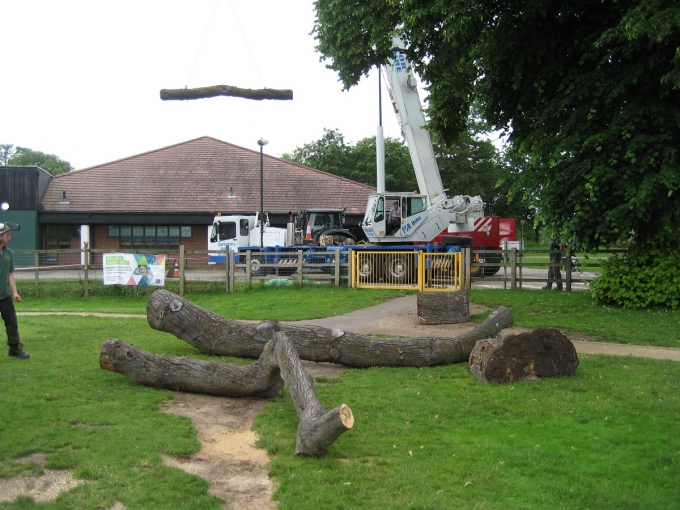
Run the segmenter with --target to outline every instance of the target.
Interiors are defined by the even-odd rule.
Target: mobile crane
[[[387,64],[382,66],[391,100],[410,153],[419,188],[424,193],[398,192],[385,192],[384,161],[380,156],[385,150],[378,147],[377,180],[377,192],[369,196],[362,227],[369,241],[373,243],[388,244],[447,242],[470,245],[474,248],[499,249],[504,240],[515,240],[516,233],[515,220],[496,217],[484,217],[484,201],[478,196],[457,195],[452,198],[448,197],[443,186],[430,136],[425,127],[425,120],[418,92],[416,79],[402,49],[404,43],[397,37],[393,38],[394,56]],[[398,201],[402,214],[399,228],[388,228],[388,206]],[[499,268],[475,266],[472,271],[487,274],[494,274]],[[376,138],[377,145],[383,140],[380,126]],[[451,240],[450,235],[461,236]]]

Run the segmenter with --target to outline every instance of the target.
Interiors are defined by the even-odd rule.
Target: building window
[[[108,237],[113,238],[119,238],[120,249],[147,250],[170,249],[175,250],[179,249],[180,244],[180,238],[192,238],[192,226],[138,226],[108,226]]]
[[[71,249],[71,239],[78,236],[78,227],[73,225],[46,225],[45,230],[45,248],[49,250],[56,249]]]

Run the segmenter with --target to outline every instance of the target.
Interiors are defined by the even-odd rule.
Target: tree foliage
[[[9,144],[0,145],[0,164],[23,166],[37,166],[49,172],[50,174],[56,175],[74,170],[71,164],[55,155],[47,154],[43,152],[21,147],[15,147]]]
[[[484,119],[496,129],[507,130],[515,160],[522,162],[509,179],[515,197],[532,199],[540,220],[554,236],[577,240],[591,249],[624,241],[633,243],[632,256],[680,249],[680,35],[680,5],[674,0],[474,0],[406,1],[368,0],[359,4],[332,0],[318,0],[315,30],[319,50],[347,89],[352,86],[371,68],[385,61],[390,53],[390,38],[398,33],[406,43],[409,57],[428,88],[430,127],[445,143],[452,143],[465,129],[472,104],[477,104]],[[645,264],[659,265],[654,258],[645,260]]]

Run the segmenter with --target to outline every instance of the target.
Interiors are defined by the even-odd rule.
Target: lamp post
[[[261,137],[257,142],[260,147],[260,220],[261,242],[260,246],[262,251],[264,247],[263,245],[264,229],[264,206],[263,195],[264,191],[263,180],[263,147],[269,143],[268,141]]]

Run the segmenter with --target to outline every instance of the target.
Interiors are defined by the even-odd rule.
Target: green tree
[[[594,248],[630,240],[628,264],[612,265],[609,277],[618,271],[635,270],[634,278],[651,280],[670,257],[680,250],[680,155],[680,7],[675,0],[506,0],[459,0],[391,2],[368,0],[358,6],[338,0],[317,0],[315,30],[319,50],[347,89],[357,83],[363,74],[390,56],[390,37],[398,33],[407,44],[407,53],[428,88],[430,127],[445,143],[453,143],[465,129],[473,103],[480,105],[481,114],[494,128],[507,130],[514,158],[524,163],[510,178],[513,197],[530,199],[550,233]],[[680,295],[680,272],[664,276],[675,282],[673,299],[636,299],[637,290],[628,286],[618,303],[633,306],[672,305]],[[597,297],[606,301],[611,294],[603,292]]]
[[[10,165],[29,166],[38,166],[53,175],[57,175],[63,173],[71,171],[74,169],[70,163],[56,156],[33,150],[28,148],[18,147],[14,150],[12,145],[0,145],[0,156],[5,160],[4,164]]]
[[[6,165],[10,158],[14,155],[15,151],[14,145],[8,144],[0,144],[0,165]]]

